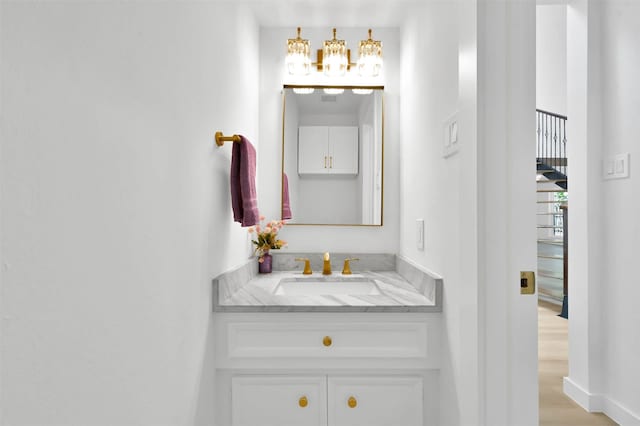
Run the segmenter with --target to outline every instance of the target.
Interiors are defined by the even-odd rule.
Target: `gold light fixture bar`
[[[317,51],[316,62],[311,64],[315,66],[316,66],[316,70],[319,72],[323,72],[323,50],[321,49],[317,49]],[[351,62],[351,50],[347,48],[347,71],[349,71],[350,70],[352,66],[356,66],[357,64]]]

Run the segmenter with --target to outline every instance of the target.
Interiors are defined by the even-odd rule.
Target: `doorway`
[[[569,98],[570,86],[567,60],[570,43],[568,39],[568,4],[547,4],[536,5],[536,108],[544,112],[543,116],[538,113],[537,137],[547,142],[538,145],[538,204],[537,216],[538,220],[538,337],[539,406],[540,425],[578,424],[583,425],[616,425],[613,421],[602,413],[589,413],[566,394],[563,387],[565,378],[569,376],[569,324],[572,320],[567,298],[571,296],[572,289],[568,284],[569,241],[567,234],[569,230],[567,212],[571,210],[571,189],[578,178],[572,180],[571,161],[580,161],[576,132],[567,131],[566,122],[571,123],[572,118],[568,113],[571,102]],[[565,142],[564,152],[553,149],[557,142]],[[554,170],[541,176],[540,169],[546,167]]]

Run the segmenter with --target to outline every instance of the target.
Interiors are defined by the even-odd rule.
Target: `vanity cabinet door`
[[[328,426],[423,426],[423,383],[421,377],[405,376],[361,377],[330,377],[328,381]]]
[[[326,397],[326,376],[307,377],[287,376],[238,376],[232,378],[232,426],[327,426]]]

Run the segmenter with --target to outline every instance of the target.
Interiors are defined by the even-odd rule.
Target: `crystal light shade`
[[[368,39],[360,41],[359,46],[359,57],[357,65],[359,75],[366,77],[374,77],[378,76],[383,64],[382,57],[382,43],[379,41],[372,40],[372,29],[368,30],[369,35]]]
[[[297,37],[294,39],[288,39],[287,44],[286,66],[289,74],[292,75],[307,75],[310,73],[311,65],[310,56],[309,54],[310,50],[309,41],[300,37],[301,29],[299,26],[297,29]]]
[[[348,61],[346,45],[344,40],[336,40],[336,29],[333,27],[333,40],[325,40],[323,44],[323,52],[322,65],[324,74],[329,77],[344,76],[346,73],[348,65]]]

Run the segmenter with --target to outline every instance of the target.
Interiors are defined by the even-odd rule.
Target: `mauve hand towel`
[[[230,178],[231,199],[234,221],[241,223],[242,227],[254,226],[259,223],[259,213],[257,205],[257,196],[255,183],[256,169],[256,153],[255,149],[248,139],[241,135],[241,142],[233,142]]]
[[[283,183],[282,206],[282,219],[287,220],[292,218],[292,214],[290,204],[288,178],[286,174],[287,173],[283,173]]]

